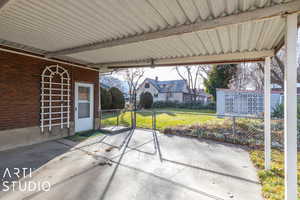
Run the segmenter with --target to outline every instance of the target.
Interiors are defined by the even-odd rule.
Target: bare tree
[[[230,82],[229,88],[230,87],[232,89],[236,89],[241,90],[249,88],[253,88],[256,90],[262,90],[263,88],[263,74],[257,63],[242,63],[238,65],[236,74]]]
[[[250,86],[254,87],[257,90],[263,90],[264,82],[264,65],[263,61],[258,63],[252,63],[240,64],[238,68],[238,72],[236,77],[235,78],[232,82],[231,87],[237,89],[245,89]],[[271,83],[276,85],[283,89],[284,87],[284,77],[285,65],[284,61],[286,54],[286,50],[284,46],[283,46],[279,52],[271,59]],[[298,29],[298,33],[297,52],[298,57],[297,76],[298,82],[300,82],[300,29]]]
[[[193,101],[196,101],[197,93],[197,92],[200,87],[201,82],[207,75],[210,69],[210,66],[208,65],[199,65],[195,66],[182,66],[180,67],[176,66],[175,68],[178,74],[182,80],[186,81],[189,92],[193,94]]]
[[[124,72],[124,78],[126,81],[128,85],[129,89],[129,102],[133,104],[134,103],[136,103],[136,91],[139,83],[141,79],[144,75],[144,69],[142,68],[129,68],[131,69],[126,69]]]
[[[245,89],[248,85],[250,80],[251,68],[250,70],[251,66],[249,63],[242,63],[237,65],[237,70],[235,75],[233,79],[229,81],[231,82],[230,83],[229,87],[233,89]]]
[[[259,62],[257,63],[251,63],[241,64],[239,65],[237,75],[234,80],[232,80],[231,88],[238,89],[245,89],[250,86],[257,90],[258,90],[262,91],[264,86],[264,64],[263,62]],[[284,73],[285,69],[284,60],[285,54],[284,47],[280,52],[271,59],[271,83],[274,84],[283,89],[284,87]],[[298,82],[300,82],[300,64],[299,59],[297,69],[297,74]]]
[[[106,76],[101,76],[100,79],[101,84],[105,84],[109,86],[110,87],[115,87],[119,89],[124,93],[125,93],[129,92],[127,90],[126,83],[123,81],[111,75],[104,75]]]

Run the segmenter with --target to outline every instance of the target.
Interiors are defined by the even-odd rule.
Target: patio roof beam
[[[30,57],[47,61],[58,63],[62,64],[76,67],[84,69],[86,69],[99,72],[99,70],[94,68],[78,64],[62,60],[47,58],[43,57],[43,56],[31,53],[30,53],[23,51],[14,50],[10,48],[4,48],[0,46],[0,51],[6,52],[19,55]]]
[[[249,62],[253,62],[264,61],[264,58],[274,56],[274,50],[270,50],[268,51],[243,52],[225,54],[205,56],[196,56],[192,57],[176,58],[158,59],[154,60],[150,59],[141,61],[117,62],[105,63],[101,63],[90,65],[91,67],[108,68],[115,68],[138,67],[161,66],[187,65],[200,64],[217,64],[226,63]]]
[[[10,1],[8,0],[4,0],[0,1],[0,11],[3,7],[4,9],[4,6]]]
[[[206,30],[213,29],[219,27],[242,23],[258,20],[263,20],[285,14],[299,12],[300,10],[300,2],[297,0],[291,2],[266,8],[262,8],[233,15],[223,17],[205,21],[199,21],[193,24],[187,24],[158,31],[154,32],[146,33],[141,35],[131,36],[125,38],[108,41],[92,43],[84,45],[61,50],[50,52],[45,57],[53,57],[57,56],[73,54],[81,52],[99,49],[118,46],[133,43],[161,38],[193,32]]]

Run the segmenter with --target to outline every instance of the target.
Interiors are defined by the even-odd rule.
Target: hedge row
[[[216,109],[216,105],[215,103],[205,104],[201,103],[203,102],[198,102],[182,103],[174,101],[156,101],[158,102],[154,102],[152,106],[154,108],[171,108],[169,107],[176,108],[194,109],[207,109],[214,110]]]
[[[120,90],[117,88],[113,87],[108,90],[101,88],[101,108],[105,110],[106,109],[123,109],[125,105],[125,100],[124,96]]]

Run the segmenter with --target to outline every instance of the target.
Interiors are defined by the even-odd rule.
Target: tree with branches
[[[230,87],[234,89],[247,89],[247,87],[253,88],[256,90],[262,91],[264,87],[264,62],[259,62],[257,63],[249,63],[239,64],[237,73],[236,77],[232,81]],[[284,45],[271,60],[271,83],[284,90],[284,77],[285,65],[284,61],[286,54],[286,50]],[[298,29],[297,55],[298,55],[297,78],[300,83],[300,29]]]
[[[230,88],[235,89],[247,89],[247,87],[254,88],[254,89],[259,91],[263,91],[264,85],[264,62],[260,62],[256,63],[249,63],[239,64],[238,67],[237,73],[235,79],[232,79],[231,83]],[[273,84],[282,89],[284,88],[284,76],[285,66],[284,62],[285,52],[284,48],[276,54],[271,60],[271,84]],[[300,82],[300,60],[298,60],[297,73],[298,82]]]
[[[230,84],[230,81],[235,77],[237,70],[237,65],[235,64],[225,64],[223,65],[214,65],[212,69],[209,73],[207,78],[204,81],[204,85],[207,93],[211,94],[213,96],[213,100],[216,101],[216,89],[219,88],[228,88]]]
[[[210,69],[210,66],[208,65],[198,65],[196,66],[179,66],[181,67],[176,66],[175,69],[177,73],[182,80],[186,81],[189,92],[191,93],[193,98],[191,99],[194,101],[196,101],[198,90],[200,88],[201,82],[207,75]]]
[[[124,71],[124,78],[126,81],[128,85],[129,91],[129,102],[136,105],[136,92],[138,85],[139,84],[141,79],[144,75],[144,69],[142,68],[129,68]]]

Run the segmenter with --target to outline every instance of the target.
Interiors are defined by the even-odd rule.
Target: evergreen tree
[[[235,77],[237,69],[237,65],[235,64],[225,64],[223,65],[215,65],[213,66],[211,71],[208,73],[208,77],[205,79],[204,80],[204,85],[207,93],[211,94],[213,96],[213,100],[216,101],[216,89],[219,88],[228,88],[229,84],[233,77]]]
[[[101,108],[105,110],[106,109],[110,109],[111,107],[112,101],[112,97],[110,92],[105,89],[101,87]]]
[[[113,87],[109,89],[110,94],[111,92],[112,100],[111,109],[123,109],[125,106],[125,99],[123,93],[117,88]]]

